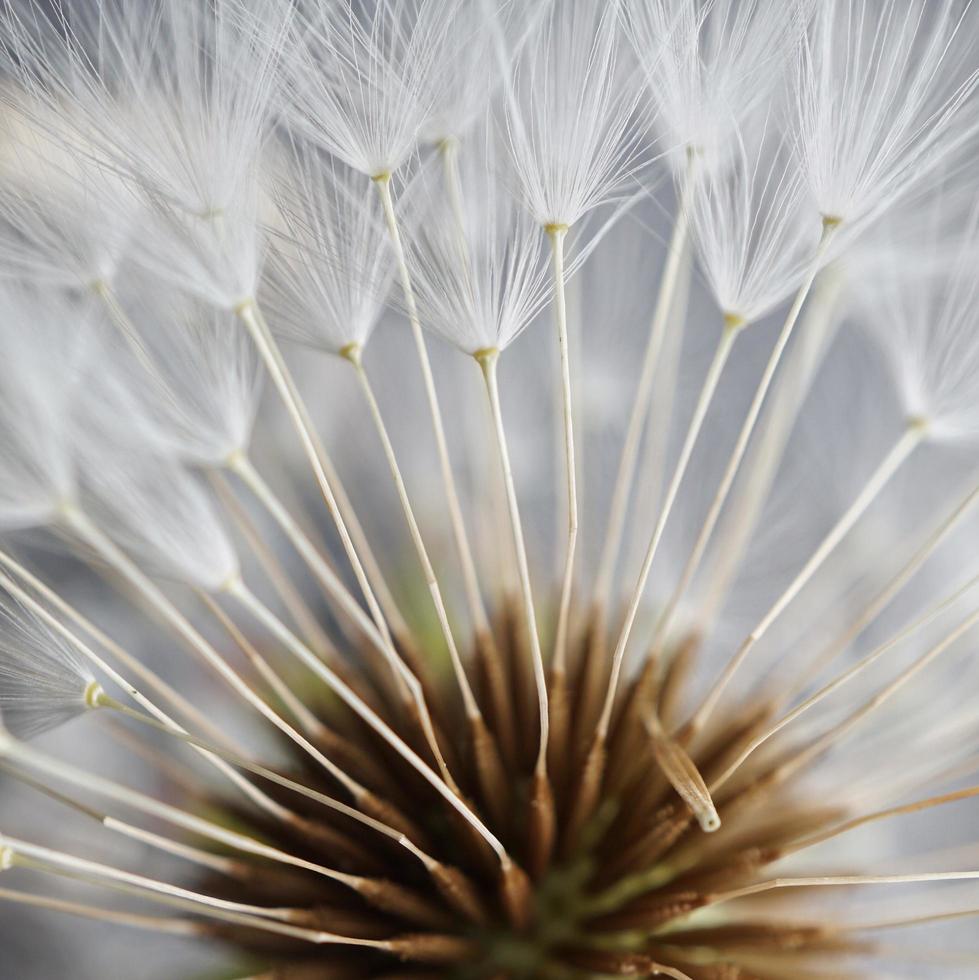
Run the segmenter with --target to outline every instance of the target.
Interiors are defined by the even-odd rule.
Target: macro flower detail
[[[2,978],[240,978],[244,980],[810,980],[971,977],[979,972],[977,557],[979,406],[979,7],[960,0],[0,0],[0,971]]]

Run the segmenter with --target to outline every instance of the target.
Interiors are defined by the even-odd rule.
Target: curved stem
[[[516,555],[529,644],[532,655],[538,698],[540,721],[540,740],[536,767],[538,774],[546,774],[549,731],[549,712],[547,683],[533,597],[529,565],[501,407],[497,371],[499,352],[494,349],[478,353],[476,359],[482,370],[494,423],[497,444],[506,492],[513,542]]]
[[[568,633],[578,529],[578,504],[574,426],[574,413],[567,317],[565,278],[565,243],[567,228],[562,226],[548,228],[548,236],[552,245],[555,310],[560,356],[564,434],[564,450],[567,490],[568,532],[553,663],[555,673],[563,674],[566,668]]]
[[[599,726],[599,736],[604,738],[608,731],[617,688],[628,643],[656,555],[705,418],[729,356],[742,325],[740,321],[728,320],[725,324],[721,337],[703,384],[672,479],[662,506],[659,518],[652,534],[639,576],[613,656],[611,675]]]
[[[687,726],[693,731],[701,730],[733,676],[743,663],[752,649],[822,565],[890,481],[893,476],[923,440],[927,432],[926,426],[915,419],[907,428],[873,473],[861,492],[823,540],[793,580],[749,634],[721,674],[698,709],[694,713]]]
[[[682,260],[689,234],[689,203],[694,183],[694,158],[691,154],[682,184],[677,212],[662,274],[655,308],[644,353],[642,366],[622,449],[612,497],[605,540],[599,563],[595,589],[596,605],[608,608],[616,563],[620,549],[642,436],[653,392],[653,382],[671,310],[681,276]]]
[[[346,350],[344,356],[354,369],[376,428],[401,505],[407,525],[429,589],[463,700],[467,715],[470,719],[480,717],[481,713],[470,685],[451,628],[441,589],[414,513],[393,445],[372,387],[362,361],[359,348],[353,347]]]

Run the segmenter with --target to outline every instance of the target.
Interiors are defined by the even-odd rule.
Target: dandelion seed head
[[[7,939],[42,909],[83,918],[68,973],[117,976],[133,960],[123,927],[161,934],[235,975],[274,980],[565,980],[642,975],[691,980],[974,975],[978,872],[975,861],[979,596],[976,347],[975,41],[969,0],[791,0],[528,0],[150,0],[136,12],[125,0],[0,0],[0,794],[3,975],[61,976],[46,957],[66,939],[55,916],[24,958]],[[171,977],[194,971],[141,940],[139,969]]]

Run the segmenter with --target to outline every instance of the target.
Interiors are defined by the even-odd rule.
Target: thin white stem
[[[222,731],[202,712],[173,688],[79,612],[54,590],[8,553],[0,549],[0,562],[15,574],[55,609],[78,627],[143,683],[153,690],[176,710],[216,742],[230,744],[226,733]]]
[[[239,308],[239,315],[249,331],[300,439],[331,517],[338,531],[344,549],[377,628],[387,641],[390,635],[386,621],[340,510],[331,482],[326,472],[306,414],[301,406],[299,396],[268,328],[254,303],[248,303]]]
[[[292,925],[269,917],[217,908],[212,903],[165,894],[158,888],[148,888],[143,882],[160,883],[123,872],[108,866],[85,862],[100,870],[91,872],[67,869],[60,864],[35,858],[14,856],[14,863],[33,871],[47,873],[97,886],[123,894],[152,901],[209,918],[316,944],[338,944],[370,947],[384,949],[387,945],[384,941],[355,939]]]
[[[728,497],[746,452],[765,400],[785,351],[793,334],[801,313],[838,227],[837,223],[824,220],[822,234],[809,270],[792,303],[761,378],[725,470],[673,596],[670,601],[670,616],[678,605],[685,591],[696,572]],[[665,617],[661,616],[656,640],[664,636]]]
[[[420,561],[460,690],[467,716],[471,719],[479,718],[481,713],[472,690],[453,635],[440,586],[413,509],[396,454],[379,405],[363,363],[359,347],[350,347],[345,352],[346,359],[353,367],[375,426],[417,555]]]
[[[751,650],[808,582],[888,484],[893,476],[921,443],[927,434],[927,426],[919,420],[913,420],[908,426],[874,472],[860,493],[826,536],[793,580],[745,639],[692,717],[689,726],[696,731],[702,728],[733,676],[744,662]]]
[[[77,509],[65,509],[63,516],[67,526],[118,571],[133,587],[164,619],[198,656],[226,682],[241,698],[333,775],[354,795],[363,791],[360,785],[333,763],[298,731],[290,725],[249,686],[217,652],[155,584],[90,520]]]
[[[688,428],[684,443],[661,509],[660,514],[650,540],[636,586],[632,594],[624,623],[613,656],[609,683],[598,728],[599,736],[603,739],[608,731],[626,650],[656,555],[703,424],[729,356],[741,328],[740,322],[727,321],[706,376]]]
[[[0,586],[28,609],[54,632],[61,637],[99,672],[108,678],[169,729],[179,732],[185,731],[178,723],[143,694],[34,598],[5,574],[0,573]],[[243,792],[245,796],[276,819],[291,821],[294,815],[259,789],[216,756],[202,750],[201,755],[216,769]],[[226,741],[219,736],[218,742]]]
[[[62,852],[29,843],[21,840],[0,835],[0,849],[5,848],[12,853],[14,866],[34,867],[34,861],[79,873],[96,880],[104,879],[130,885],[142,890],[191,902],[213,909],[282,921],[288,921],[292,912],[288,910],[261,907],[222,899],[189,890],[154,879],[148,878]]]
[[[237,529],[255,557],[260,568],[291,617],[306,637],[311,646],[326,659],[338,658],[339,651],[284,567],[283,558],[264,538],[252,517],[234,492],[224,473],[215,470],[207,474],[221,503],[232,519]],[[338,624],[346,637],[354,642],[360,638],[348,632],[348,619],[338,616]],[[233,454],[225,464],[225,468],[233,471],[233,463],[239,454]]]
[[[745,485],[737,491],[737,498],[726,517],[722,540],[715,549],[718,556],[717,567],[712,572],[707,597],[697,618],[702,633],[709,630],[739,566],[773,482],[794,424],[817,369],[833,335],[832,325],[842,287],[842,277],[829,269],[824,272],[814,286],[790,363],[786,364],[766,413],[756,445],[744,466]],[[690,584],[686,567],[664,611],[654,633],[660,642],[669,632],[679,599]]]
[[[47,776],[109,799],[145,814],[238,851],[310,872],[346,884],[356,884],[359,879],[293,855],[180,809],[152,798],[85,769],[59,760],[0,731],[0,757]]]
[[[489,627],[480,593],[477,574],[456,484],[435,383],[424,335],[422,330],[398,221],[390,188],[390,175],[373,179],[379,194],[393,247],[410,324],[422,374],[438,455],[450,523],[462,568],[467,595],[478,627]]]
[[[227,592],[258,620],[287,649],[326,683],[348,707],[358,715],[421,775],[484,838],[503,863],[508,863],[509,859],[503,846],[449,784],[445,778],[439,776],[398,734],[339,677],[317,657],[239,580],[229,585]]]
[[[975,486],[929,536],[901,570],[865,608],[838,640],[834,641],[813,663],[811,668],[803,672],[796,683],[785,694],[790,698],[797,692],[804,690],[821,671],[847,649],[892,601],[979,500],[979,486]]]
[[[338,800],[287,777],[267,767],[256,764],[238,755],[220,749],[200,739],[186,733],[178,733],[159,724],[149,717],[131,709],[105,694],[99,696],[97,706],[118,712],[126,717],[175,737],[189,744],[217,754],[227,762],[339,813],[383,835],[403,846],[428,867],[434,860],[406,837],[404,833]]]
[[[910,624],[848,669],[829,682],[808,698],[775,722],[752,740],[722,774],[712,783],[711,790],[715,791],[728,781],[756,750],[801,716],[868,669],[892,649],[935,620],[979,584],[979,575],[973,577],[943,600],[928,609]]]
[[[694,185],[694,155],[691,153],[682,183],[682,187],[645,350],[641,370],[622,449],[612,497],[605,539],[596,577],[595,602],[602,608],[607,608],[610,598],[640,446],[653,394],[653,383],[665,334],[678,284],[689,232],[689,203]]]
[[[751,896],[778,889],[791,888],[832,887],[887,884],[923,883],[945,881],[979,880],[979,871],[955,871],[912,874],[878,875],[836,875],[812,877],[777,878],[709,896],[709,905],[713,906],[721,903]]]
[[[63,913],[112,925],[117,925],[180,936],[197,936],[201,934],[201,927],[195,922],[189,920],[132,914],[81,903],[72,902],[10,889],[0,889],[0,901],[8,902],[28,907]]]
[[[775,771],[776,781],[780,781],[800,769],[811,759],[816,757],[844,737],[889,700],[908,683],[979,624],[979,609],[968,616],[940,641],[902,671],[897,677],[840,723],[794,758],[783,764]]]
[[[305,732],[315,737],[322,737],[326,730],[322,722],[288,686],[256,649],[233,620],[207,592],[199,591],[198,597],[229,635],[273,693],[282,703],[299,723]]]
[[[497,373],[499,351],[494,349],[478,353],[476,358],[482,370],[493,418],[497,445],[504,481],[525,617],[537,688],[540,720],[540,740],[536,767],[539,774],[546,774],[549,731],[549,708],[546,676],[533,598],[529,565],[502,412]]]
[[[224,875],[233,875],[239,866],[233,860],[145,830],[113,817],[94,808],[29,776],[24,771],[0,763],[0,771],[5,772],[22,784],[98,823],[106,830],[150,846],[163,852]],[[158,730],[173,733],[172,729],[158,722],[151,722]],[[148,720],[148,716],[139,715]]]
[[[561,386],[564,427],[564,459],[566,472],[567,512],[568,521],[566,550],[553,662],[554,672],[563,673],[566,669],[567,649],[574,569],[578,532],[578,501],[575,450],[574,412],[567,316],[565,273],[565,242],[568,228],[560,226],[548,228],[548,236],[552,245],[555,312],[560,356]]]
[[[257,470],[246,455],[237,454],[228,461],[228,468],[237,475],[281,529],[326,593],[333,598],[339,607],[358,627],[376,648],[390,661],[392,668],[398,671],[397,663],[400,659],[389,640],[380,631],[326,561],[280,499]]]

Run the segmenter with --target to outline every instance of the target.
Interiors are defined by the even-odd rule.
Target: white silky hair
[[[113,170],[93,159],[85,145],[67,146],[63,138],[65,127],[49,109],[12,96],[0,122],[0,277],[62,288],[79,288],[112,281],[133,237],[142,205],[137,195]]]
[[[784,81],[814,5],[814,0],[627,0],[622,7],[626,32],[648,85],[649,115],[676,172],[685,172],[691,151],[697,157],[698,165],[713,171],[731,162],[739,130],[758,109],[772,98],[777,86]]]
[[[73,419],[80,403],[88,397],[86,378],[93,345],[91,313],[85,305],[54,294],[41,296],[7,286],[0,290],[0,408],[5,423],[0,427],[0,526],[7,529],[31,527],[48,523],[75,493],[77,477]]]
[[[95,679],[90,669],[73,648],[19,601],[5,593],[0,593],[0,725],[18,738],[32,738],[63,725],[86,711],[86,690]]]
[[[849,224],[865,222],[890,207],[976,134],[979,125],[978,74],[971,48],[979,22],[979,8],[969,0],[829,0],[821,5],[803,44],[797,75],[793,128],[802,165],[820,212]]]
[[[526,45],[532,43],[553,0],[496,0],[488,7],[480,0],[460,5],[452,29],[463,42],[446,46],[444,77],[420,135],[423,142],[437,145],[464,140],[478,124],[502,89],[504,82],[497,70],[497,57],[493,18],[505,41],[508,58],[512,61],[518,58]]]
[[[271,236],[269,262],[262,293],[263,304],[268,308],[274,330],[283,337],[337,354],[349,344],[365,345],[384,311],[394,279],[395,267],[388,232],[376,190],[358,171],[306,141],[290,139],[276,156],[276,173],[271,182],[271,195],[277,210],[278,227]]]
[[[262,387],[258,357],[234,314],[212,308],[185,296],[178,295],[138,276],[121,296],[122,309],[135,333],[130,337],[112,324],[103,328],[103,357],[110,372],[121,379],[136,400],[130,409],[141,416],[137,424],[130,415],[129,427],[140,430],[142,439],[161,453],[169,453],[195,466],[222,466],[233,455],[248,450]]]
[[[315,142],[359,172],[371,177],[390,174],[399,168],[414,151],[424,124],[429,120],[452,77],[446,51],[467,41],[475,26],[460,14],[460,5],[444,0],[338,0],[327,4],[316,0],[298,0],[296,7],[297,42],[288,50],[282,108],[285,121],[300,135]]]
[[[692,189],[690,212],[691,228],[703,274],[722,311],[752,323],[770,312],[801,284],[813,263],[820,235],[821,219],[813,205],[787,140],[768,119],[735,136],[732,165],[719,171],[710,167],[697,175]]]
[[[507,165],[506,149],[499,144],[492,124],[488,119],[460,154],[457,191],[464,205],[460,215],[446,202],[452,190],[445,186],[453,177],[430,165],[418,192],[426,211],[426,219],[417,222],[417,233],[409,238],[407,252],[416,295],[424,326],[467,355],[491,348],[505,350],[546,305],[551,287],[548,243],[538,224],[512,192],[513,175]]]
[[[124,551],[158,575],[205,590],[217,590],[238,576],[239,564],[234,545],[218,513],[215,501],[199,476],[169,457],[140,451],[138,447],[131,447],[124,455],[95,447],[83,456],[81,499],[86,515]]]
[[[856,305],[860,321],[870,330],[890,366],[907,415],[927,420],[935,439],[971,443],[979,434],[979,348],[975,342],[979,328],[979,279],[976,275],[976,263],[979,256],[979,207],[974,202],[963,218],[958,200],[948,201],[939,190],[929,204],[921,207],[912,245],[928,254],[939,252],[948,229],[959,227],[957,247],[944,269],[936,270],[927,261],[916,275],[909,269],[883,283],[871,280],[857,285]]]
[[[46,12],[29,0],[24,11],[8,3],[0,14],[9,36],[6,60],[14,75],[37,102],[71,125],[51,132],[72,153],[84,152],[131,184],[147,204],[147,222],[133,238],[138,257],[159,276],[220,306],[230,307],[254,296],[261,253],[258,231],[260,158],[273,121],[277,66],[291,24],[289,5],[220,0],[212,4],[185,3],[180,0],[154,0],[143,16],[133,17],[129,4],[116,0]]]
[[[548,8],[541,27],[517,62],[513,81],[505,86],[506,125],[515,171],[526,207],[542,226],[572,226],[596,206],[615,198],[629,185],[643,162],[645,132],[637,115],[643,87],[619,31],[619,0],[603,4],[556,3]]]

